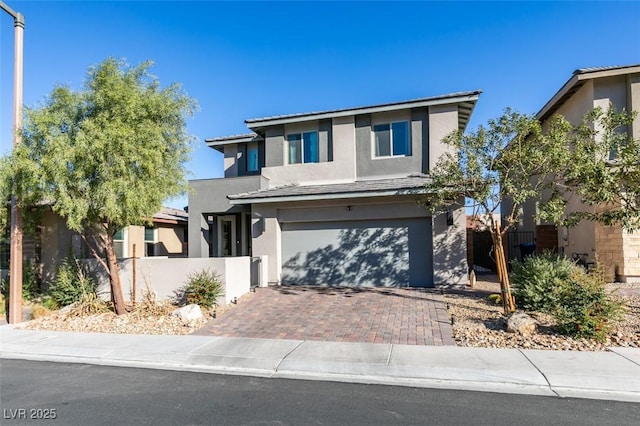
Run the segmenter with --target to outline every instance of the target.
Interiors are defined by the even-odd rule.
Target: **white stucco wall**
[[[209,270],[218,273],[224,285],[226,295],[217,303],[222,304],[230,303],[235,298],[249,292],[250,286],[250,257],[227,257],[225,258],[144,258],[136,259],[135,275],[136,279],[136,300],[141,300],[148,286],[151,291],[155,292],[158,300],[172,298],[177,290],[186,284],[189,274],[203,270]],[[123,297],[128,301],[132,301],[134,274],[133,259],[119,260]],[[107,298],[109,294],[109,282],[106,273],[92,260],[88,260],[94,275],[97,279],[100,286],[99,289]]]

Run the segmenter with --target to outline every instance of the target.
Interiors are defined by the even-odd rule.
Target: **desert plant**
[[[612,298],[606,291],[605,287],[606,283],[604,270],[598,265],[595,271],[587,273],[581,268],[574,268],[566,279],[562,281],[556,292],[556,305],[552,313],[556,319],[558,327],[561,333],[577,337],[583,337],[603,341],[611,332],[616,320],[620,318],[623,308],[621,304]]]
[[[39,279],[34,261],[29,261],[24,263],[23,264],[22,295],[22,300],[30,301],[40,293]],[[4,297],[5,299],[9,299],[10,287],[10,283],[8,277],[0,282],[0,292]]]
[[[58,303],[54,298],[49,295],[45,295],[41,297],[40,304],[45,308],[51,311],[59,309],[60,305]]]
[[[75,316],[83,316],[96,314],[110,312],[112,309],[109,303],[99,298],[95,291],[93,292],[88,291],[81,294],[79,300],[76,301],[70,311],[70,315]]]
[[[142,299],[134,305],[131,312],[132,314],[140,316],[163,316],[168,314],[176,308],[168,301],[158,301],[156,293],[152,288],[147,277],[143,274],[145,285],[145,289],[142,290]]]
[[[86,275],[78,263],[76,259],[70,258],[66,258],[60,265],[57,270],[55,279],[49,288],[49,294],[55,300],[59,306],[66,306],[81,301],[84,296],[88,294],[96,295],[96,291],[94,283],[92,279]]]
[[[182,300],[188,304],[197,304],[207,309],[216,305],[219,297],[224,295],[224,288],[219,276],[215,271],[211,271],[207,269],[189,274],[187,278],[187,283],[182,289]]]
[[[489,301],[497,305],[501,305],[502,303],[502,296],[499,294],[497,293],[493,293],[488,296],[487,297]]]
[[[545,252],[536,256],[528,256],[523,261],[513,260],[512,265],[512,280],[514,287],[514,295],[518,306],[529,311],[537,311],[551,313],[557,304],[557,289],[571,274],[576,267],[572,262],[553,253]]]
[[[51,310],[41,304],[35,303],[37,304],[33,305],[31,314],[33,319],[37,319],[43,317],[49,316],[51,314]]]
[[[36,265],[32,260],[27,262],[23,263],[22,293],[23,300],[31,300],[36,297],[39,292],[39,278],[36,269]]]

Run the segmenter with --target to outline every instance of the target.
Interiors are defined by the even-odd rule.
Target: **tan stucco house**
[[[573,124],[579,123],[586,113],[597,107],[608,108],[610,104],[618,110],[636,111],[640,112],[640,65],[577,69],[570,78],[551,98],[535,116],[543,123],[543,127],[554,114],[560,114]],[[589,263],[596,262],[596,257],[609,273],[610,277],[622,281],[640,281],[640,233],[628,233],[617,227],[610,227],[591,222],[583,222],[576,226],[569,228],[559,227],[557,231],[558,251],[568,257],[577,257]],[[542,224],[536,223],[534,219],[536,207],[533,201],[524,206],[524,221],[517,229],[539,233]],[[633,138],[640,139],[640,113],[628,131]],[[575,210],[581,206],[572,200],[568,208]]]
[[[183,210],[166,207],[162,207],[160,211],[153,216],[151,225],[145,226],[128,226],[117,233],[115,239],[116,253],[119,258],[128,258],[134,256],[134,244],[136,257],[164,256],[169,257],[187,257],[188,250],[187,235],[188,214]],[[35,266],[41,271],[43,282],[46,282],[54,277],[57,265],[68,256],[72,255],[78,258],[90,258],[91,256],[79,234],[68,229],[64,220],[49,209],[45,209],[42,215],[41,222],[35,235],[25,237],[23,252],[25,258],[35,262]],[[3,264],[2,269],[4,273],[8,267],[9,251],[2,255]],[[4,244],[5,252],[8,248],[8,244]]]
[[[262,260],[268,284],[295,284],[361,286],[431,286],[435,284],[465,282],[467,278],[465,212],[463,206],[433,217],[419,203],[429,172],[445,149],[441,139],[455,130],[464,131],[481,92],[472,91],[391,103],[307,113],[300,113],[245,120],[250,133],[207,139],[206,144],[224,155],[224,178],[192,180],[189,198],[189,257],[251,256]]]

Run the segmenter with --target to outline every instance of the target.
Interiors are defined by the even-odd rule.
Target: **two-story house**
[[[269,284],[309,284],[359,286],[432,286],[439,283],[458,283],[467,280],[465,213],[463,206],[433,217],[417,202],[424,193],[429,171],[446,148],[441,139],[455,130],[464,130],[481,92],[473,91],[385,104],[318,112],[293,114],[245,120],[251,133],[205,140],[207,145],[224,154],[224,178],[191,181],[192,192],[189,197],[189,257],[226,256],[261,256],[266,263]]]
[[[640,112],[640,65],[577,69],[565,84],[551,97],[536,115],[544,127],[554,114],[561,114],[571,123],[578,124],[586,113],[597,107],[607,109],[611,105],[618,110],[636,111]],[[572,228],[561,227],[556,231],[558,251],[568,257],[573,257],[591,263],[597,260],[604,266],[611,279],[615,278],[622,281],[640,281],[640,232],[629,233],[616,226],[607,226],[597,223],[585,221]],[[546,228],[545,224],[536,223],[535,217],[536,209],[535,200],[530,200],[523,208],[523,221],[518,230],[534,232],[539,243],[542,238],[541,233]],[[640,114],[627,130],[633,138],[640,139]],[[567,208],[571,211],[583,210],[588,207],[582,205],[575,199],[571,199]]]

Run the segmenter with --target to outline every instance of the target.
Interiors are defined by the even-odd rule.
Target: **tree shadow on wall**
[[[310,251],[305,254],[300,252],[287,260],[283,265],[282,284],[296,284],[354,286],[399,287],[408,286],[410,281],[408,249],[409,239],[407,227],[373,229],[369,228],[341,230],[338,235],[338,242],[336,246],[331,244],[319,249]]]
[[[436,287],[453,287],[463,285],[467,282],[463,280],[468,275],[468,266],[466,260],[466,232],[460,232],[456,225],[448,227],[440,232],[438,239],[433,242],[433,247],[434,255],[433,259],[434,279]]]

